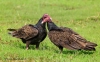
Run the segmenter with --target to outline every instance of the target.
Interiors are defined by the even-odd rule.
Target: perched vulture
[[[36,49],[38,49],[39,48],[40,42],[42,42],[46,37],[47,36],[47,31],[45,26],[45,23],[42,23],[42,21],[44,21],[45,20],[46,21],[47,20],[46,18],[48,17],[44,14],[41,19],[39,20],[36,25],[29,24],[22,27],[22,28],[19,28],[19,29],[8,29],[10,32],[8,33],[14,37],[21,39],[23,43],[26,43],[26,51],[29,47],[30,43],[31,45],[36,45]],[[46,20],[45,20],[46,19]]]
[[[94,51],[96,46],[98,45],[94,43],[93,43],[89,41],[88,41],[77,33],[75,32],[71,29],[67,27],[59,27],[53,23],[51,19],[49,19],[44,22],[47,22],[47,27],[49,31],[48,35],[50,40],[51,40],[51,42],[55,44],[61,51],[62,52],[64,47],[65,48],[72,50],[81,50],[81,49],[85,50]],[[50,18],[50,17],[47,13],[48,18]],[[42,23],[44,23],[43,21]]]

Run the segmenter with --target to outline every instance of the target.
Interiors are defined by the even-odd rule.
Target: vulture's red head
[[[52,19],[48,14],[44,14],[42,18],[43,18],[42,24],[46,22],[50,22]]]

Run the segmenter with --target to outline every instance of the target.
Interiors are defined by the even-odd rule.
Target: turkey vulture
[[[7,29],[11,32],[8,33],[14,37],[21,39],[23,43],[26,43],[26,51],[28,49],[30,44],[32,45],[36,45],[36,49],[38,49],[40,44],[40,42],[41,42],[45,39],[47,35],[47,31],[45,25],[47,23],[42,23],[42,21],[46,20],[44,19],[48,20],[46,18],[48,17],[44,14],[42,17],[41,19],[40,17],[40,19],[37,23],[36,25],[29,24],[22,27],[23,28],[15,29]]]
[[[71,29],[67,27],[58,27],[54,22],[53,23],[51,19],[49,19],[44,21],[47,22],[47,27],[49,31],[48,35],[50,40],[51,40],[51,42],[55,44],[60,50],[60,52],[62,52],[64,47],[65,48],[72,50],[79,50],[83,49],[84,50],[95,51],[95,46],[96,48],[97,44],[93,43],[89,41],[88,41],[77,33],[75,32]],[[50,18],[50,17],[47,13],[48,18]],[[43,21],[42,23],[44,23]]]

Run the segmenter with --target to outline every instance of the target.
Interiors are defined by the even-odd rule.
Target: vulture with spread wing
[[[50,40],[51,40],[51,42],[55,44],[61,51],[62,52],[64,47],[65,48],[72,50],[81,50],[81,49],[85,50],[94,51],[96,46],[98,45],[94,43],[93,43],[89,41],[88,41],[77,33],[75,32],[71,29],[67,27],[59,27],[54,23],[52,21],[49,15],[47,13],[48,18],[50,18],[50,19],[44,21],[47,22],[47,27],[49,31],[48,35]],[[43,21],[42,23],[44,23]]]
[[[48,17],[44,14],[42,17],[41,19],[40,17],[40,19],[37,23],[36,25],[29,24],[22,27],[23,28],[15,29],[7,29],[11,32],[8,33],[14,37],[21,39],[23,43],[26,43],[26,49],[28,49],[30,44],[32,45],[36,45],[37,50],[39,47],[40,42],[41,42],[45,39],[47,35],[47,31],[45,25],[46,24],[41,22],[45,20],[45,19],[48,20],[46,18]]]

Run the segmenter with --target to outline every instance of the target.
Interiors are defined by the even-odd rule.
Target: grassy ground
[[[12,62],[16,61],[21,62],[98,62],[100,61],[99,56],[100,58],[100,37],[99,39],[100,31],[100,5],[99,0],[74,0],[76,1],[68,0],[59,0],[61,1],[55,0],[43,0],[39,1],[33,0],[3,0],[1,1],[0,2],[0,59],[1,61]],[[48,38],[48,37],[41,43],[40,48],[41,49],[37,50],[36,51],[35,46],[30,46],[30,48],[27,52],[27,50],[25,50],[25,44],[22,43],[21,40],[14,38],[8,35],[7,27],[8,28],[18,28],[30,23],[31,24],[36,24],[40,17],[47,12],[52,18],[55,23],[59,26],[65,26],[71,28],[75,31],[77,32],[85,38],[90,41],[98,44],[98,45],[95,52],[81,51],[72,51],[65,49],[64,50],[62,54],[59,54],[59,50],[56,46],[52,44]]]

